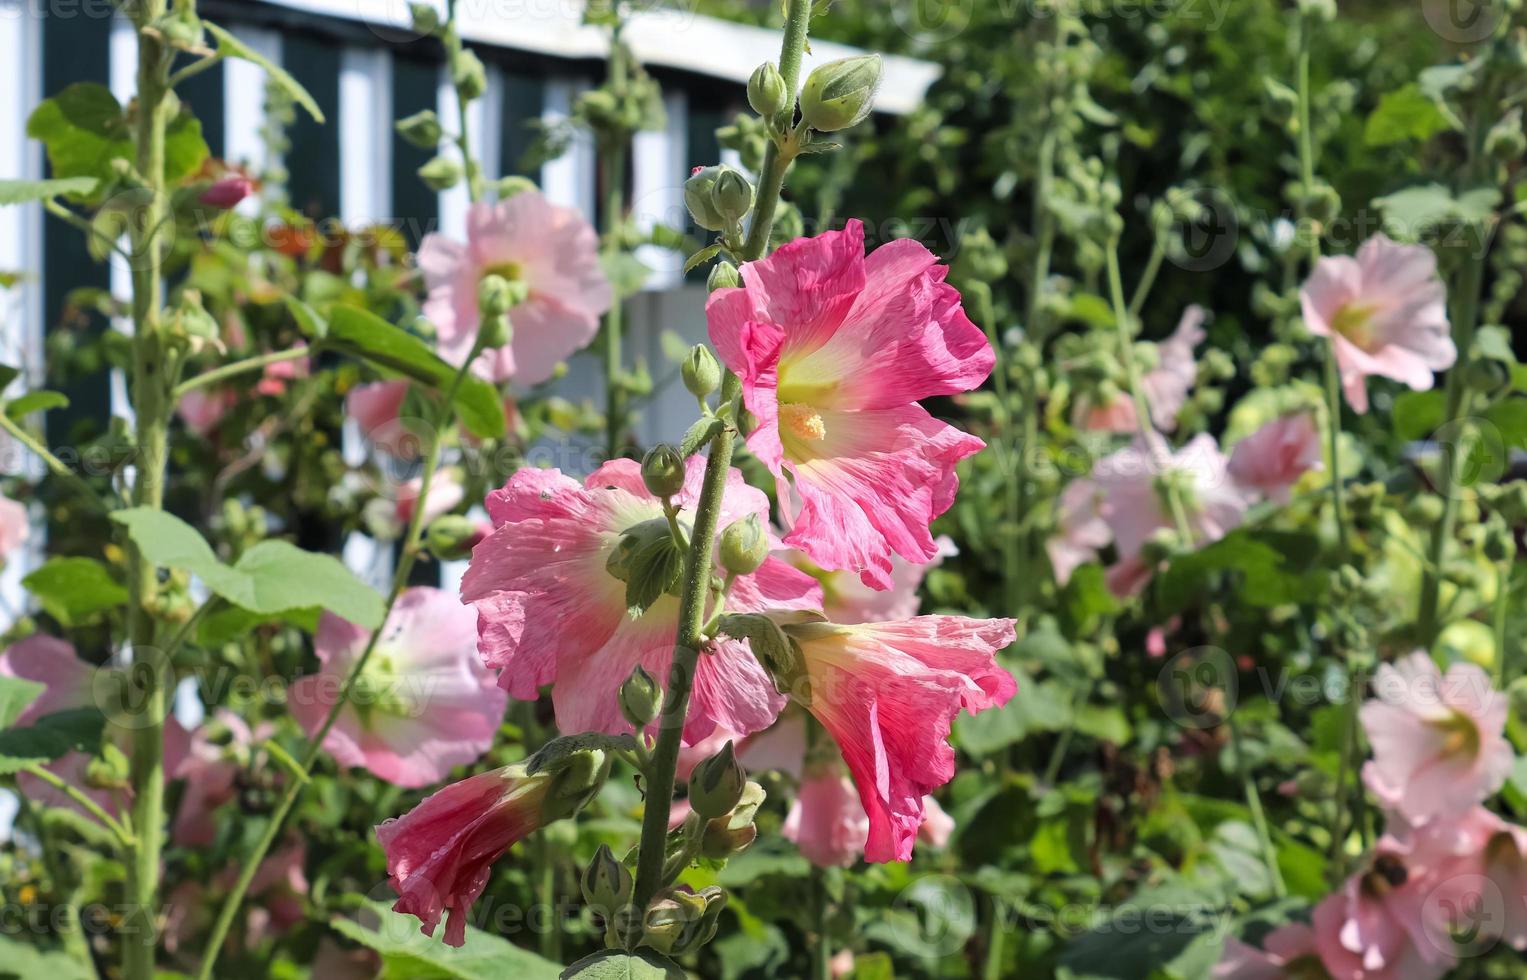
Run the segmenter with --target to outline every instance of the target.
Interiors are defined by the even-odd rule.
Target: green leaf
[[[47,763],[74,750],[93,755],[99,751],[105,716],[97,709],[92,707],[67,710],[43,716],[29,727],[0,730],[0,775],[15,773],[27,765]]]
[[[1445,400],[1442,392],[1435,390],[1421,392],[1406,390],[1395,397],[1392,410],[1392,418],[1396,435],[1404,441],[1412,441],[1426,437],[1442,425],[1445,417]]]
[[[384,961],[383,976],[456,980],[554,980],[560,975],[561,967],[516,946],[497,935],[467,926],[465,945],[458,948],[445,945],[438,939],[422,935],[416,918],[391,911],[390,903],[366,900],[361,922],[339,917],[330,920],[331,927],[342,935],[378,952]]]
[[[635,954],[616,950],[605,950],[582,959],[568,967],[560,975],[560,980],[686,980],[686,973],[674,963],[650,950],[638,950]]]
[[[720,253],[722,246],[718,243],[714,243],[695,252],[686,259],[683,269],[684,273],[688,274],[700,265],[708,261]]]
[[[438,357],[423,340],[363,309],[337,304],[329,310],[326,345],[442,390],[448,389],[458,369]],[[457,390],[454,407],[464,426],[478,438],[500,438],[507,429],[502,400],[494,386],[468,372]]]
[[[0,934],[0,977],[38,978],[45,977],[49,980],[96,980],[96,974],[92,969],[62,949],[44,949],[15,935]]]
[[[381,598],[332,556],[306,552],[284,541],[262,541],[247,551],[233,567],[221,562],[196,529],[170,514],[151,508],[133,508],[114,512],[112,518],[127,527],[130,536],[150,561],[163,566],[185,570],[201,578],[210,590],[239,607],[258,614],[271,615],[320,606],[369,630],[380,626],[385,608]]]
[[[1236,592],[1250,606],[1265,608],[1308,600],[1320,594],[1322,588],[1312,569],[1317,544],[1310,535],[1287,532],[1255,532],[1239,530],[1198,551],[1174,558],[1168,569],[1155,578],[1155,595],[1162,612],[1176,613],[1211,593],[1210,578],[1225,574],[1234,576]]]
[[[41,603],[46,611],[66,627],[75,626],[101,613],[125,604],[130,596],[127,589],[113,578],[106,566],[100,562],[86,557],[55,557],[27,576],[22,583]]]
[[[1501,401],[1490,407],[1484,414],[1485,419],[1496,427],[1506,447],[1513,449],[1527,449],[1527,398],[1512,397]]]
[[[211,22],[203,21],[203,28],[216,39],[218,52],[224,57],[229,57],[250,62],[264,69],[272,80],[306,110],[313,119],[320,124],[325,122],[325,116],[309,92],[287,71],[247,45],[227,30]]]
[[[1181,882],[1173,882],[1160,886],[1143,888],[1112,910],[1112,917],[1070,943],[1060,956],[1060,963],[1068,972],[1064,975],[1079,980],[1155,980],[1162,977],[1206,977],[1219,958],[1223,942],[1215,896]]]
[[[68,397],[59,392],[48,390],[26,392],[7,403],[5,409],[6,415],[15,421],[35,412],[66,408],[71,404]]]
[[[1379,104],[1366,120],[1363,139],[1368,146],[1383,146],[1410,141],[1422,142],[1449,128],[1448,120],[1435,101],[1422,92],[1417,84],[1412,83],[1382,96]]]
[[[62,179],[40,180],[0,180],[0,206],[18,204],[64,196],[89,197],[96,189],[99,181],[89,177],[75,177]]]
[[[975,755],[987,755],[1020,741],[1032,732],[1055,731],[1064,727],[1071,719],[1071,696],[1063,685],[1050,680],[1037,683],[1020,675],[1017,693],[1002,707],[985,711],[977,715],[961,714],[955,720],[954,731],[960,746]]]
[[[71,85],[39,105],[28,119],[27,134],[44,143],[55,179],[83,178],[95,181],[86,192],[82,183],[70,195],[80,199],[93,196],[116,181],[113,160],[134,161],[135,151],[128,117],[108,88],[100,84],[80,82]],[[201,166],[209,154],[199,123],[185,106],[169,124],[166,134],[164,180],[174,184]]]
[[[328,334],[328,322],[310,306],[293,295],[285,295],[284,299],[288,309],[297,323],[300,330],[306,335],[316,340],[323,340]]]
[[[1429,230],[1438,226],[1452,223],[1475,224],[1484,222],[1500,202],[1500,192],[1493,188],[1478,188],[1456,197],[1441,183],[1434,183],[1408,188],[1374,200],[1373,204],[1383,211],[1385,230],[1398,239],[1415,242]]]
[[[31,703],[46,690],[46,686],[35,682],[15,677],[0,674],[0,729],[9,728]]]
[[[617,299],[628,297],[639,292],[651,274],[651,269],[629,252],[622,251],[614,254],[603,254],[599,259]],[[513,309],[510,313],[511,325],[513,322]]]

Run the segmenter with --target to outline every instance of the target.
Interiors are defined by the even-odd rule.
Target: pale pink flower
[[[1288,502],[1291,488],[1307,471],[1324,469],[1320,436],[1312,411],[1304,410],[1275,419],[1265,424],[1250,435],[1236,443],[1231,453],[1228,468],[1229,475],[1241,487],[1278,502]]]
[[[819,867],[851,866],[863,853],[869,830],[869,820],[853,783],[834,763],[808,770],[781,828],[782,835],[795,844],[806,859]]]
[[[1453,966],[1453,953],[1428,932],[1424,912],[1433,863],[1446,857],[1441,852],[1387,835],[1379,841],[1367,866],[1316,906],[1312,916],[1316,948],[1332,980],[1438,980]]]
[[[507,698],[477,658],[474,612],[450,594],[434,588],[419,587],[406,590],[398,600],[356,688],[323,745],[342,765],[364,767],[380,778],[404,787],[420,787],[442,780],[453,767],[475,761],[488,751],[503,716]],[[341,685],[368,642],[370,631],[325,612],[315,637],[315,650],[321,665],[320,673],[297,680],[288,695],[293,715],[310,735],[315,734],[339,696]]]
[[[244,720],[228,709],[218,709],[211,721],[192,732],[188,754],[171,775],[185,782],[172,830],[175,843],[189,847],[207,847],[214,842],[217,830],[216,810],[235,799],[238,793],[237,779],[256,743],[266,740],[273,734],[274,726],[264,722],[252,731]]]
[[[289,382],[309,375],[311,367],[311,357],[303,357],[295,359],[280,361],[266,365],[255,387],[257,394],[275,397],[285,394]],[[306,349],[306,343],[298,343],[297,349]]]
[[[1212,980],[1301,980],[1319,965],[1313,929],[1305,923],[1291,922],[1269,932],[1263,939],[1260,950],[1232,936],[1227,939],[1221,959],[1211,971]]]
[[[850,975],[855,969],[855,955],[850,949],[842,949],[833,955],[829,964],[831,975],[835,980]]]
[[[206,438],[216,429],[225,415],[238,401],[237,395],[230,389],[221,389],[202,387],[187,391],[177,402],[176,411],[189,429],[199,437]]]
[[[402,406],[409,389],[409,383],[405,380],[385,380],[356,386],[347,395],[345,401],[346,414],[355,420],[362,435],[376,442],[377,437],[372,434],[383,432],[397,422],[401,413]]]
[[[26,505],[0,495],[0,561],[6,559],[26,542],[30,534],[30,522]]]
[[[465,491],[458,473],[451,469],[441,469],[434,473],[424,507],[421,526],[427,526],[431,521],[452,511],[465,499]],[[422,483],[422,477],[415,477],[397,486],[394,500],[395,504],[394,516],[399,525],[406,526],[412,519]]]
[[[502,670],[499,682],[514,698],[534,701],[543,685],[551,684],[558,726],[564,731],[629,732],[616,700],[619,687],[639,664],[660,681],[667,678],[678,620],[678,599],[663,594],[636,619],[628,614],[625,583],[609,572],[607,562],[623,531],[644,521],[664,521],[661,502],[645,489],[636,460],[618,459],[604,465],[581,484],[555,470],[522,469],[485,501],[496,530],[475,547],[462,583],[462,598],[478,607],[479,650],[489,667]],[[771,725],[784,701],[744,643],[723,637],[700,659],[684,738],[696,743],[719,726],[739,736]],[[821,590],[812,578],[772,556],[753,574],[737,578],[727,604],[731,612],[821,608]],[[769,499],[732,470],[724,492],[720,527],[751,514],[767,521]],[[688,523],[703,481],[704,459],[691,457],[685,486],[674,498]]]
[[[1013,676],[997,664],[994,654],[1015,639],[1013,620],[977,620],[951,616],[924,616],[904,621],[847,626],[784,615],[781,625],[800,650],[800,663],[780,667],[790,672],[780,678],[793,697],[817,718],[837,742],[855,782],[869,822],[865,859],[876,862],[909,859],[925,813],[924,798],[954,775],[954,753],[947,740],[953,719],[962,708],[974,713],[1006,703],[1017,689]]]
[[[1096,558],[1099,550],[1107,545],[1112,538],[1112,533],[1102,514],[1104,493],[1096,483],[1088,479],[1077,479],[1068,484],[1059,496],[1056,506],[1056,533],[1046,541],[1046,548],[1056,580],[1062,586],[1066,585],[1076,568]]]
[[[306,855],[304,843],[293,841],[270,855],[259,865],[248,889],[249,896],[258,900],[250,903],[246,916],[245,942],[253,945],[265,938],[279,936],[304,919],[305,898],[309,887],[304,870]],[[231,865],[220,874],[217,883],[221,892],[231,891],[237,880],[240,868]]]
[[[482,773],[451,784],[434,793],[401,818],[390,818],[375,828],[386,855],[388,875],[399,898],[393,910],[419,917],[423,934],[433,936],[442,916],[449,914],[443,941],[457,947],[463,945],[470,908],[487,885],[493,862],[517,842],[543,826],[543,809],[553,780],[549,774],[526,775],[524,766],[511,766]]]
[[[1155,428],[1168,433],[1176,428],[1178,417],[1197,378],[1197,362],[1193,351],[1206,337],[1202,327],[1207,315],[1202,307],[1191,305],[1185,309],[1173,334],[1156,344],[1157,363],[1141,377],[1141,390],[1146,400]],[[1079,403],[1076,421],[1079,427],[1092,431],[1132,434],[1139,429],[1138,416],[1132,394],[1121,392],[1099,406]]]
[[[1319,260],[1300,292],[1304,322],[1313,334],[1331,338],[1347,401],[1357,413],[1367,412],[1366,378],[1375,375],[1391,378],[1419,391],[1432,388],[1435,372],[1452,367],[1458,355],[1449,331],[1445,287],[1438,275],[1435,254],[1425,245],[1402,245],[1379,233],[1362,244],[1354,257],[1330,256]]]
[[[865,257],[862,224],[852,220],[844,230],[790,242],[767,258],[742,265],[743,287],[713,291],[707,306],[710,335],[723,361],[742,378],[745,404],[758,421],[747,445],[780,481],[780,501],[790,500],[788,474],[802,503],[784,540],[825,569],[857,572],[874,589],[891,587],[893,553],[913,562],[929,562],[939,553],[928,524],[951,506],[957,489],[956,462],[984,448],[982,441],[932,417],[916,402],[927,397],[970,391],[980,386],[991,371],[995,356],[983,332],[965,317],[958,292],[944,281],[947,271],[925,247],[912,240],[894,240]]]
[[[934,797],[930,795],[924,798],[925,815],[923,822],[919,829],[918,841],[937,848],[946,847],[956,827],[953,817],[944,810]]]
[[[1436,818],[1463,813],[1501,788],[1514,762],[1514,754],[1503,734],[1508,711],[1507,697],[1494,690],[1489,676],[1478,665],[1455,663],[1444,676],[1428,654],[1418,651],[1391,664],[1380,665],[1372,683],[1376,698],[1365,702],[1359,713],[1375,757],[1363,766],[1364,781],[1385,804],[1414,828]]]
[[[1141,440],[1098,461],[1090,478],[1103,491],[1102,516],[1111,529],[1119,560],[1108,572],[1109,585],[1116,594],[1129,595],[1142,587],[1154,571],[1140,556],[1144,546],[1157,531],[1178,529],[1166,485],[1168,481],[1175,490],[1192,544],[1200,547],[1218,540],[1241,523],[1249,502],[1227,474],[1228,462],[1212,436],[1202,433],[1174,453],[1160,440],[1147,450]]]
[[[806,748],[805,718],[800,712],[792,710],[781,714],[776,722],[765,730],[745,736],[718,727],[705,739],[681,746],[676,773],[679,779],[686,782],[696,765],[720,751],[728,741],[733,742],[735,757],[748,773],[758,773],[772,769],[800,779]]]
[[[557,364],[595,338],[600,319],[615,299],[599,260],[597,233],[576,210],[551,204],[539,191],[529,190],[497,203],[474,203],[467,215],[467,244],[458,243],[438,234],[426,235],[417,256],[429,293],[423,313],[437,327],[441,355],[458,365],[470,354],[479,328],[478,284],[489,273],[526,284],[530,296],[509,312],[513,338],[506,347],[485,351],[475,368],[493,380],[513,379],[528,386],[549,380]]]
[[[1459,818],[1433,821],[1410,835],[1416,839],[1431,837],[1429,850],[1444,856],[1434,860],[1422,885],[1425,890],[1423,919],[1429,938],[1441,948],[1476,953],[1485,951],[1501,940],[1517,950],[1527,949],[1527,829],[1510,824],[1483,807],[1476,807]]]

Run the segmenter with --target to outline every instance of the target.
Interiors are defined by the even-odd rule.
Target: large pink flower
[[[614,292],[599,263],[597,234],[577,211],[551,204],[540,192],[531,190],[497,203],[473,204],[467,215],[467,244],[458,243],[438,234],[426,235],[417,255],[429,292],[423,313],[437,328],[442,356],[459,365],[471,352],[479,326],[478,283],[491,273],[527,285],[530,297],[510,310],[512,337],[508,346],[484,352],[477,368],[490,378],[537,385],[551,377],[557,364],[590,342],[597,332],[600,316],[612,306]]]
[[[522,469],[485,501],[496,530],[476,546],[462,582],[462,597],[477,607],[481,654],[489,667],[503,670],[498,682],[516,699],[534,700],[541,686],[551,684],[558,725],[563,731],[629,732],[617,702],[618,689],[639,663],[658,680],[666,679],[678,623],[678,599],[663,594],[637,618],[628,614],[625,585],[606,566],[622,532],[642,522],[664,520],[660,501],[645,490],[636,461],[621,458],[604,465],[581,484],[555,470]],[[698,742],[719,726],[742,736],[770,725],[784,702],[745,644],[723,638],[700,658],[684,738]],[[821,608],[821,591],[815,580],[778,559],[770,557],[756,573],[736,580],[727,609],[739,612]],[[721,527],[751,514],[767,520],[769,499],[733,470],[724,491]],[[674,498],[686,523],[697,500],[704,469],[703,458],[691,457],[685,486]]]
[[[507,698],[477,658],[474,612],[451,595],[435,588],[409,588],[398,600],[356,689],[323,743],[342,765],[365,767],[380,778],[405,787],[422,787],[443,779],[452,767],[476,761],[487,751],[502,720]],[[338,697],[342,683],[368,642],[370,631],[325,612],[314,641],[322,670],[293,684],[289,699],[292,712],[309,735],[315,734]]]
[[[1359,714],[1375,756],[1363,769],[1364,780],[1386,806],[1417,828],[1436,818],[1464,813],[1499,790],[1513,766],[1514,754],[1503,734],[1508,711],[1508,698],[1494,689],[1487,673],[1474,664],[1454,664],[1444,676],[1429,655],[1418,651],[1390,665],[1380,665],[1372,684],[1377,697],[1364,703]]]
[[[513,766],[482,773],[449,785],[431,795],[403,817],[388,819],[375,829],[386,855],[388,873],[399,898],[393,909],[420,918],[424,935],[433,935],[443,915],[449,914],[443,942],[458,947],[463,944],[469,910],[487,885],[493,863],[515,843],[543,826],[543,809],[554,778],[549,774],[526,775],[523,766]]]
[[[1445,287],[1438,275],[1435,254],[1425,245],[1401,245],[1380,234],[1363,243],[1354,257],[1332,256],[1319,260],[1300,292],[1304,322],[1313,334],[1331,337],[1347,400],[1359,414],[1368,410],[1366,378],[1378,374],[1404,383],[1416,390],[1427,390],[1434,384],[1434,372],[1452,367],[1458,355],[1449,331]]]
[[[849,866],[856,862],[863,852],[869,831],[869,821],[853,782],[835,763],[814,767],[804,777],[781,830],[783,836],[796,844],[801,853],[812,863],[820,867]]]
[[[1221,959],[1211,971],[1212,980],[1296,980],[1309,975],[1318,958],[1313,930],[1307,924],[1294,922],[1270,931],[1264,938],[1260,950],[1234,937],[1227,939]]]
[[[924,246],[908,239],[888,243],[865,257],[862,224],[852,220],[844,230],[788,243],[768,258],[742,266],[743,287],[714,291],[707,306],[710,335],[723,361],[742,378],[745,403],[758,423],[747,444],[780,480],[780,500],[789,500],[787,473],[802,501],[785,541],[826,569],[859,572],[865,583],[881,590],[892,585],[892,554],[923,563],[939,554],[928,524],[951,505],[957,488],[956,462],[984,448],[982,441],[933,418],[916,401],[976,389],[990,373],[995,356],[984,335],[963,313],[958,292],[944,281],[947,271]]]
[[[800,651],[800,663],[786,666],[781,677],[793,696],[817,718],[837,742],[852,775],[870,824],[864,854],[869,861],[908,860],[925,815],[924,797],[954,776],[954,753],[947,740],[953,718],[963,709],[974,713],[1006,703],[1017,689],[1013,676],[995,662],[994,654],[1015,639],[1013,620],[978,620],[949,616],[923,616],[905,621],[847,626],[785,616],[780,623]]]
[[[1320,434],[1312,412],[1304,410],[1272,420],[1235,444],[1228,465],[1229,476],[1241,487],[1280,503],[1288,501],[1291,488],[1306,472],[1323,468]]]

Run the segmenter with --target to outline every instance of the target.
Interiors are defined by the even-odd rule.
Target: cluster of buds
[[[739,171],[726,164],[695,169],[685,184],[684,191],[686,206],[697,225],[709,231],[723,232],[731,241],[740,238],[741,223],[752,210],[755,194],[752,183]]]

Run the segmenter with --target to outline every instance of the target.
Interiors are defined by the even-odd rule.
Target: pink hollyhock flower
[[[189,847],[207,847],[215,841],[217,828],[215,810],[237,797],[237,779],[255,745],[273,735],[274,726],[264,722],[252,731],[244,720],[227,709],[218,709],[211,723],[200,726],[192,735],[186,757],[173,773],[175,778],[184,780],[185,784],[173,825],[172,836],[176,843]]]
[[[1157,531],[1176,528],[1176,520],[1168,500],[1167,483],[1174,487],[1193,543],[1199,547],[1220,539],[1241,523],[1249,502],[1227,475],[1228,462],[1212,436],[1201,433],[1175,453],[1162,441],[1147,450],[1141,440],[1097,462],[1090,479],[1103,491],[1102,516],[1111,529],[1120,561],[1108,572],[1108,581],[1115,594],[1128,595],[1142,587],[1153,571],[1140,556],[1145,545]]]
[[[305,846],[298,840],[276,851],[260,863],[247,893],[258,901],[251,902],[247,913],[245,941],[252,946],[265,938],[281,935],[305,918],[304,907],[309,885],[304,872]],[[239,868],[231,866],[223,871],[218,880],[219,891],[230,891],[236,882]]]
[[[935,540],[940,552],[928,563],[913,563],[893,554],[890,587],[880,591],[865,585],[859,577],[851,572],[826,570],[817,566],[801,553],[793,553],[787,560],[815,578],[822,584],[824,600],[822,610],[831,621],[843,623],[877,622],[911,618],[918,613],[920,604],[918,593],[924,579],[930,570],[940,565],[945,557],[958,554],[958,549],[948,536],[941,536]]]
[[[1062,586],[1066,585],[1076,568],[1096,558],[1099,550],[1107,545],[1112,538],[1112,533],[1102,515],[1104,493],[1096,483],[1087,479],[1072,480],[1060,495],[1056,507],[1056,533],[1047,540],[1046,548],[1057,582]]]
[[[239,401],[233,390],[202,387],[188,391],[177,401],[176,412],[191,431],[201,438],[207,438],[218,426],[225,415]]]
[[[791,710],[781,715],[776,723],[764,730],[746,737],[719,727],[703,740],[682,746],[679,752],[676,771],[677,778],[686,782],[696,765],[720,751],[729,740],[733,743],[735,757],[747,772],[752,773],[775,770],[800,779],[806,747],[805,718],[797,712]]]
[[[431,521],[452,511],[465,499],[465,491],[458,474],[452,469],[440,469],[434,476],[427,496],[422,519],[423,526],[427,526]],[[400,525],[406,526],[412,519],[423,477],[416,477],[399,485],[396,490],[394,516]]]
[[[916,403],[919,399],[974,390],[988,377],[995,356],[983,332],[965,317],[958,292],[944,281],[947,271],[923,245],[907,239],[888,243],[865,257],[862,223],[852,220],[844,230],[790,242],[767,258],[742,266],[743,287],[713,291],[707,305],[710,335],[723,361],[742,378],[745,404],[759,422],[747,445],[780,481],[779,500],[789,500],[787,473],[802,501],[784,543],[802,551],[824,569],[856,571],[874,589],[891,587],[893,553],[913,562],[929,562],[939,553],[928,524],[951,506],[957,487],[956,462],[982,449],[985,443],[932,417]]]
[[[1367,869],[1352,876],[1343,886],[1316,905],[1312,917],[1317,952],[1333,980],[1439,980],[1454,963],[1452,952],[1428,933],[1423,914],[1432,862],[1443,856],[1387,836],[1380,840]]]
[[[1227,939],[1221,960],[1211,971],[1212,980],[1293,980],[1319,974],[1320,967],[1313,929],[1307,924],[1294,922],[1283,925],[1269,932],[1263,939],[1263,947],[1259,949],[1232,937]]]
[[[678,599],[661,595],[639,618],[628,615],[625,584],[606,567],[623,531],[642,522],[664,520],[660,501],[645,490],[637,461],[619,458],[604,465],[581,484],[555,470],[521,469],[485,501],[496,530],[475,548],[462,582],[462,598],[478,607],[479,650],[489,667],[503,670],[498,681],[515,698],[534,701],[543,685],[553,684],[552,698],[561,731],[630,732],[619,709],[616,692],[638,664],[659,680],[667,677],[678,619]],[[784,701],[744,643],[722,638],[700,660],[684,737],[693,744],[719,727],[742,736],[772,724]],[[771,556],[755,574],[738,578],[727,603],[731,611],[821,608],[821,590],[812,578]],[[724,493],[720,527],[752,514],[767,521],[769,499],[732,470]],[[691,457],[685,486],[674,498],[686,523],[698,498],[705,460]]]
[[[0,495],[0,562],[8,557],[25,543],[30,534],[30,522],[26,505]]]
[[[528,386],[549,380],[557,364],[594,339],[602,315],[613,305],[613,292],[599,262],[597,234],[576,210],[553,205],[538,191],[524,191],[502,202],[473,204],[467,215],[467,244],[458,243],[438,234],[426,235],[417,256],[429,293],[423,313],[437,327],[441,355],[458,365],[471,353],[480,321],[477,296],[479,280],[492,273],[526,284],[530,297],[509,312],[513,338],[508,346],[484,353],[476,368],[493,380],[513,379]]]
[[[358,686],[323,743],[342,765],[364,767],[383,780],[413,789],[442,780],[454,766],[475,762],[490,748],[508,700],[477,656],[474,612],[447,592],[420,586],[406,590],[396,603]],[[315,650],[321,665],[321,673],[298,679],[288,696],[293,714],[310,736],[316,733],[338,697],[342,683],[369,641],[370,631],[325,612],[315,637]]]
[[[1355,257],[1335,256],[1321,258],[1300,291],[1303,319],[1312,333],[1331,338],[1347,400],[1356,412],[1367,412],[1366,377],[1378,375],[1399,381],[1418,391],[1432,388],[1435,372],[1453,366],[1457,354],[1448,323],[1445,287],[1438,275],[1435,254],[1425,245],[1401,245],[1379,233],[1362,244]]]
[[[289,381],[307,377],[311,366],[311,358],[305,357],[292,360],[281,361],[266,365],[262,372],[261,378],[255,387],[258,394],[275,397],[279,397],[286,392]],[[306,343],[299,343],[296,347],[306,349]]]
[[[1372,685],[1377,697],[1364,703],[1359,713],[1373,751],[1373,759],[1364,765],[1363,780],[1390,808],[1411,825],[1418,828],[1434,818],[1463,813],[1500,790],[1514,762],[1514,754],[1503,734],[1508,710],[1507,697],[1494,690],[1488,674],[1475,664],[1455,663],[1444,676],[1429,655],[1418,651],[1394,663],[1379,666]]]
[[[869,831],[869,820],[852,780],[840,772],[836,763],[810,769],[803,780],[781,829],[782,835],[795,844],[808,861],[820,867],[849,866],[856,862],[863,852]]]
[[[923,822],[919,829],[918,841],[939,848],[946,847],[956,827],[953,817],[946,812],[932,795],[924,798],[925,816]]]
[[[977,620],[951,616],[924,616],[898,622],[846,626],[819,621],[802,621],[786,615],[779,624],[800,649],[799,663],[780,665],[782,686],[820,721],[837,742],[855,782],[870,825],[864,854],[869,861],[907,860],[924,819],[924,797],[954,776],[954,751],[946,742],[953,718],[962,708],[974,713],[1006,703],[1017,689],[1014,677],[995,662],[994,654],[1015,639],[1014,620]]]
[[[201,203],[219,209],[232,209],[252,193],[255,189],[253,181],[246,175],[239,173],[231,173],[215,182],[203,191],[199,198]]]
[[[1268,422],[1249,436],[1239,441],[1232,450],[1228,466],[1229,475],[1241,487],[1281,503],[1289,499],[1291,487],[1308,471],[1323,469],[1321,441],[1312,411],[1300,411]]]
[[[373,434],[381,432],[392,426],[400,417],[402,406],[408,392],[409,384],[406,380],[385,380],[356,386],[346,395],[345,406],[346,414],[355,420],[362,435],[375,441]]]
[[[1172,335],[1156,344],[1157,364],[1141,378],[1141,385],[1155,428],[1165,432],[1174,431],[1181,410],[1197,378],[1197,363],[1193,351],[1206,337],[1202,327],[1207,315],[1202,307],[1191,305],[1183,313]],[[1079,404],[1075,422],[1079,427],[1092,431],[1131,434],[1139,430],[1138,416],[1133,398],[1128,392],[1122,392],[1100,405]]]

